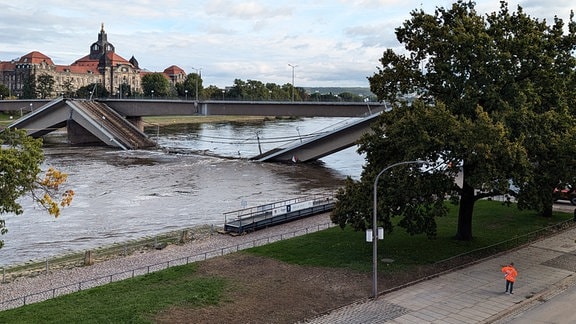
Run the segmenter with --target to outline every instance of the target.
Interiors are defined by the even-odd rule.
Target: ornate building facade
[[[54,81],[52,93],[48,94],[48,97],[55,97],[73,94],[80,88],[95,84],[105,89],[111,96],[120,97],[131,96],[142,93],[141,77],[151,72],[141,69],[133,55],[128,61],[116,53],[114,45],[107,40],[107,35],[102,24],[98,40],[91,45],[89,54],[68,65],[55,65],[51,58],[38,51],[33,51],[15,60],[4,62],[0,61],[0,83],[4,84],[9,90],[11,97],[24,97],[26,90],[26,86],[32,83],[37,84],[42,76],[50,76]],[[174,85],[185,80],[186,74],[184,70],[176,66],[172,65],[162,72],[170,82]]]

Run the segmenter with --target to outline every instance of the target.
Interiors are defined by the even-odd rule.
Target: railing
[[[257,206],[234,211],[224,213],[225,218],[224,223],[224,231],[227,232],[243,233],[249,231],[253,231],[287,222],[312,215],[329,211],[333,208],[335,201],[334,197],[323,195],[318,196],[308,196]]]

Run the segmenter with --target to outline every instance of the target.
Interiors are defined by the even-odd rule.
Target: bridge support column
[[[127,116],[126,119],[135,126],[142,132],[144,132],[144,124],[143,120],[141,116]]]
[[[68,140],[70,144],[75,145],[102,145],[102,141],[90,132],[73,120],[68,120],[67,124],[67,128]]]

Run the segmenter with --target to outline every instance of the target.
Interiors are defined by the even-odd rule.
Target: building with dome
[[[44,76],[51,76],[54,81],[52,86],[53,92],[44,95],[48,98],[74,94],[78,89],[95,84],[105,90],[112,96],[120,98],[142,94],[141,77],[151,72],[140,68],[138,62],[133,55],[128,61],[116,53],[114,45],[108,41],[103,23],[97,39],[90,47],[89,54],[68,65],[55,65],[51,58],[40,52],[34,51],[12,61],[0,62],[0,82],[8,88],[11,97],[24,97],[26,93],[26,87],[32,84],[38,85],[40,80]],[[170,82],[174,85],[185,80],[186,74],[184,70],[176,66],[172,65],[162,72]]]

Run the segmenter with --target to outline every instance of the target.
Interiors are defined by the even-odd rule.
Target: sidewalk
[[[572,228],[552,237],[536,242],[525,247],[482,262],[414,285],[397,291],[382,295],[374,300],[367,300],[343,307],[321,317],[310,320],[306,323],[324,324],[375,323],[495,323],[511,314],[525,310],[562,291],[571,285],[576,284],[576,228]],[[500,267],[513,261],[519,274],[512,295],[505,293],[505,280]]]

